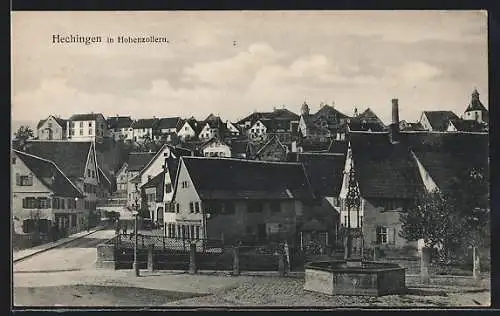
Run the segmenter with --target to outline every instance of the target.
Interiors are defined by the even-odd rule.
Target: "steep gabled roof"
[[[303,152],[319,152],[326,151],[329,149],[330,145],[330,141],[326,141],[312,140],[304,139],[297,145],[302,148]]]
[[[316,196],[322,196],[335,197],[339,195],[342,187],[343,175],[346,155],[341,155],[325,153],[297,153],[297,160],[303,164],[314,192]]]
[[[159,119],[158,126],[159,129],[170,129],[177,128],[180,120],[180,117],[166,117],[168,118],[163,118]]]
[[[409,132],[401,134],[401,142],[406,144],[412,151],[423,166],[440,189],[445,192],[450,189],[451,185],[456,181],[464,181],[463,176],[467,176],[467,171],[473,169],[481,170],[485,176],[489,176],[489,139],[488,134],[454,133]]]
[[[67,120],[51,115],[46,119],[43,119],[39,121],[37,125],[37,129],[38,129],[51,117],[63,128],[61,129],[66,129],[67,127],[67,123],[66,125]]]
[[[109,129],[127,128],[131,127],[133,121],[132,120],[130,116],[117,116],[113,117],[108,117],[107,120],[107,124]]]
[[[446,131],[447,128],[450,120],[455,120],[460,118],[453,112],[451,111],[424,111],[422,114],[426,116],[429,123],[434,131],[442,131],[440,132]]]
[[[454,124],[452,125],[458,130],[456,131],[465,132],[487,132],[489,127],[485,124],[480,123],[474,120],[453,119],[455,120],[450,120],[450,124]]]
[[[248,149],[249,140],[233,140],[231,143],[231,150],[232,154],[248,154],[249,148]]]
[[[259,200],[266,199],[313,199],[312,191],[302,165],[298,163],[287,163],[265,162],[236,159],[195,157],[183,157],[182,160],[201,199],[255,199]]]
[[[209,145],[212,143],[217,142],[224,145],[229,146],[229,145],[222,140],[218,138],[214,137],[213,137],[208,140],[204,142],[199,146],[199,150],[203,150],[204,149]]]
[[[313,117],[318,118],[316,117],[335,118],[339,119],[344,118],[348,118],[350,117],[346,115],[336,109],[332,106],[328,105],[323,105],[314,115],[313,113]]]
[[[127,170],[130,171],[141,171],[148,163],[148,162],[152,160],[155,155],[155,153],[151,152],[131,152],[128,157],[128,161],[127,162],[128,166]]]
[[[167,166],[168,172],[171,178],[171,183],[174,184],[176,183],[177,171],[179,166],[180,158],[167,157]]]
[[[263,151],[274,144],[276,144],[281,147],[281,148],[285,153],[285,155],[287,151],[287,147],[281,143],[278,137],[276,136],[275,136],[272,138],[263,145],[256,153],[257,156],[261,155]]]
[[[388,133],[360,133],[353,132],[349,134],[349,139],[352,151],[352,157],[361,195],[363,198],[400,199],[412,199],[424,187],[418,171],[418,167],[408,147],[404,143],[394,144],[390,143]]]
[[[63,172],[67,176],[71,179],[84,177],[87,160],[90,151],[93,146],[91,142],[80,142],[58,141],[38,141],[27,143],[24,151],[34,155],[54,162]]]
[[[62,197],[83,197],[83,193],[73,184],[56,164],[49,160],[33,155],[24,152],[13,150],[15,154],[33,173],[36,177],[38,179],[57,196]]]
[[[141,189],[152,188],[156,188],[156,197],[155,201],[158,202],[163,201],[164,193],[164,189],[165,171],[162,171],[154,177],[141,187]]]
[[[158,121],[158,119],[154,118],[150,119],[139,119],[133,122],[131,126],[133,129],[148,128],[155,128]]]
[[[72,115],[69,119],[69,121],[94,121],[98,119],[100,117],[104,119],[104,117],[102,113],[88,113],[86,114],[76,114]]]

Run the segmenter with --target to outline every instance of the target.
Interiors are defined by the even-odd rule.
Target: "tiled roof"
[[[330,144],[327,151],[330,153],[347,154],[348,142],[344,140],[337,140],[333,139],[330,143]]]
[[[162,171],[154,177],[141,187],[141,189],[152,188],[156,188],[156,201],[158,202],[163,201],[164,185],[165,175],[165,171]]]
[[[182,158],[197,191],[201,199],[312,199],[313,195],[302,165],[298,163],[277,163],[252,161],[235,159],[215,158],[205,158],[186,157]]]
[[[64,173],[67,176],[71,179],[84,177],[85,169],[88,156],[92,143],[90,142],[80,142],[58,141],[38,141],[27,143],[25,150],[26,152],[54,162]]]
[[[429,122],[429,123],[434,131],[446,131],[447,128],[450,120],[455,120],[460,118],[457,115],[451,111],[424,111],[423,113],[427,118]]]
[[[131,127],[135,129],[144,128],[154,128],[157,123],[158,119],[156,119],[152,118],[154,119],[139,119],[133,122],[131,126]]]
[[[454,119],[456,120],[450,120],[450,121],[457,130],[457,131],[464,132],[487,132],[488,128],[489,127],[485,124],[480,123],[474,120],[473,120]]]
[[[365,111],[358,115],[360,116],[356,117],[361,120],[365,120],[368,122],[372,122],[377,123],[381,125],[384,125],[382,121],[370,108],[367,108]]]
[[[461,177],[467,174],[467,170],[476,169],[481,170],[485,175],[489,175],[489,139],[488,134],[448,133],[417,132],[413,133],[402,133],[401,142],[406,144],[414,153],[439,188],[445,191],[449,189],[451,183],[456,180],[462,181]]]
[[[69,119],[71,121],[92,121],[97,120],[100,115],[103,119],[104,118],[102,114],[100,113],[90,113],[86,114],[76,114],[72,115]]]
[[[243,124],[247,121],[251,121],[253,125],[257,120],[264,119],[274,120],[297,121],[300,119],[300,116],[284,108],[280,109],[276,109],[272,112],[255,112],[238,121],[237,124]]]
[[[146,165],[155,155],[155,153],[151,152],[131,152],[128,157],[128,161],[127,162],[128,166],[127,170],[130,171],[141,171]]]
[[[54,116],[52,116],[57,123],[63,128],[61,129],[66,129],[67,125],[67,123],[66,125],[67,120]],[[37,125],[37,129],[38,129],[46,122],[48,118],[47,119],[43,119],[39,121]]]
[[[353,132],[349,135],[352,151],[352,156],[361,194],[365,198],[411,199],[415,197],[416,193],[422,190],[422,181],[419,174],[417,165],[408,147],[404,143],[394,144],[390,144],[388,133],[357,133]]]
[[[333,107],[329,105],[325,105],[319,109],[313,116],[316,117],[328,117],[338,119],[345,118],[349,118],[348,116],[342,113]]]
[[[176,182],[177,172],[179,164],[180,158],[174,158],[171,157],[167,158],[167,166],[168,172],[171,178],[172,183],[175,184]]]
[[[180,120],[180,117],[169,117],[167,118],[163,118],[159,119],[158,126],[159,129],[170,129],[177,128]]]
[[[326,151],[328,150],[330,146],[330,142],[328,141],[323,141],[307,140],[303,140],[297,145],[303,148],[301,149],[305,152],[315,152]]]
[[[83,197],[83,195],[55,164],[54,162],[27,153],[14,150],[15,153],[40,181],[51,190],[56,196],[63,197]]]
[[[108,117],[107,120],[108,128],[114,129],[115,128],[127,128],[131,127],[133,121],[132,120],[130,116],[117,116],[115,117]]]
[[[327,154],[329,153],[297,153],[297,160],[303,164],[314,192],[316,196],[327,196],[331,197],[339,195],[342,186],[344,165],[345,165],[345,155]]]
[[[370,122],[362,120],[356,119],[351,119],[348,125],[350,131],[362,131],[381,132],[385,130],[385,126],[375,122]]]
[[[231,152],[234,154],[247,154],[248,150],[248,145],[249,141],[247,140],[235,140],[231,142]]]
[[[172,153],[177,157],[184,156],[192,156],[194,151],[188,148],[184,148],[179,146],[173,146],[167,145]]]

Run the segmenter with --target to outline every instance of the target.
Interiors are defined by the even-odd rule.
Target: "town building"
[[[127,206],[130,207],[134,206],[136,199],[140,202],[140,195],[139,188],[135,184],[130,181],[137,176],[148,163],[152,160],[156,153],[150,152],[131,152],[128,156],[127,162],[125,167],[121,170],[119,183],[123,183],[122,176],[126,179],[127,187]]]
[[[332,106],[322,103],[320,109],[314,114],[308,114],[309,111],[303,112],[300,118],[299,128],[301,137],[312,140],[325,141],[328,139],[337,137],[337,133],[344,133],[345,129],[345,125],[350,117],[337,110]],[[304,102],[303,107],[308,109],[308,105]]]
[[[251,141],[260,141],[269,139],[276,135],[282,143],[289,144],[292,140],[292,131],[296,130],[298,127],[300,117],[296,114],[284,108],[279,109],[275,108],[272,112],[255,112],[237,122],[237,124],[244,132]]]
[[[354,116],[348,120],[347,127],[348,131],[356,131],[375,132],[379,132],[388,131],[385,125],[379,117],[369,108],[368,108],[359,115],[356,107],[354,111]],[[345,135],[341,135],[336,139],[345,139]]]
[[[272,161],[286,161],[287,155],[289,151],[288,147],[281,143],[278,137],[276,136],[268,140],[256,153],[255,156],[255,160]]]
[[[197,121],[194,117],[182,121],[179,125],[180,126],[177,130],[177,134],[179,138],[183,141],[194,139],[198,136],[201,131],[203,127],[202,123]]]
[[[231,147],[223,141],[220,139],[215,137],[213,138],[212,138],[200,145],[199,149],[204,157],[232,157]]]
[[[66,120],[59,117],[53,115],[49,115],[47,119],[40,120],[37,125],[37,139],[42,140],[61,140],[66,139],[67,135],[67,124]]]
[[[212,239],[223,239],[229,242],[248,239],[263,240],[275,234],[281,234],[293,239],[298,219],[302,218],[306,204],[314,198],[302,165],[298,163],[267,162],[225,158],[181,157],[177,173],[173,199],[175,206],[171,212],[175,213],[175,222],[166,223],[167,229],[166,234],[170,237],[183,237],[195,239],[205,238]]]
[[[85,196],[83,199],[83,212],[79,218],[78,227],[83,227],[88,224],[95,225],[100,217],[97,207],[97,203],[101,194],[100,179],[97,165],[95,146],[93,142],[44,141],[33,141],[27,143],[23,150],[26,153],[51,161],[58,166],[61,170],[68,178]],[[65,226],[64,229],[69,229],[69,226]]]
[[[81,141],[85,142],[89,141],[98,142],[102,142],[104,138],[109,137],[106,120],[101,113],[91,113],[89,114],[77,114],[73,115],[68,119],[66,131],[67,131],[67,139],[73,141]]]
[[[133,132],[132,125],[133,121],[130,116],[120,116],[116,115],[115,117],[107,117],[107,125],[111,138],[117,141],[133,141]]]
[[[450,111],[423,111],[420,118],[419,123],[422,125],[423,129],[428,131],[445,132],[449,125],[450,120],[459,120],[459,118],[454,112]]]
[[[51,237],[51,228],[56,224],[63,233],[70,234],[85,230],[84,195],[54,162],[34,155],[19,151],[13,150],[11,154],[11,183],[12,197],[11,206],[13,225],[13,246],[33,246],[29,242],[40,238],[41,242],[49,241]]]
[[[160,118],[156,126],[154,136],[153,138],[158,141],[159,140],[170,142],[175,141],[175,137],[177,134],[177,129],[182,122],[180,117],[168,117],[164,118]]]
[[[142,142],[146,138],[153,140],[154,131],[158,122],[158,119],[154,118],[150,119],[139,119],[133,122],[131,126],[133,130],[133,141],[136,142]]]
[[[487,125],[489,122],[489,113],[485,106],[481,103],[479,96],[479,92],[475,88],[471,96],[471,100],[464,113],[463,118],[465,120],[472,120]]]

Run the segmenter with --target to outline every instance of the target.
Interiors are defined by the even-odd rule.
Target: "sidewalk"
[[[30,257],[37,254],[57,247],[87,236],[105,228],[105,226],[97,226],[88,231],[83,231],[58,240],[57,241],[44,244],[34,247],[26,249],[13,251],[13,263],[17,262]]]

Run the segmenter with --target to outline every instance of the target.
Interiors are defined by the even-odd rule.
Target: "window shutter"
[[[392,228],[392,238],[393,236],[392,243],[395,244],[396,244],[396,228],[394,228],[396,227]]]
[[[17,186],[21,185],[21,178],[19,174],[20,173],[16,173],[16,185],[19,185]]]
[[[22,201],[22,206],[25,210],[27,207],[27,198],[23,198]]]
[[[390,227],[387,227],[387,243],[391,243],[392,245],[394,238],[394,228]]]
[[[37,208],[41,208],[42,204],[41,200],[43,199],[41,198],[36,198],[34,202],[35,206],[34,204],[34,208],[39,209]]]
[[[382,242],[381,235],[381,227],[376,227],[376,243],[379,244]]]

